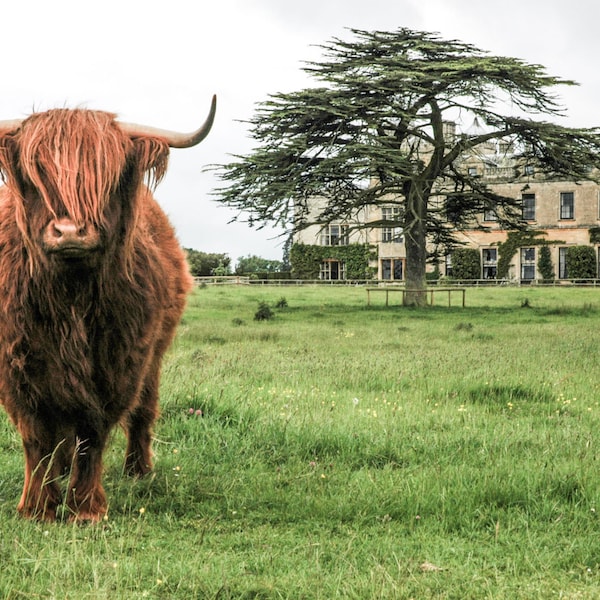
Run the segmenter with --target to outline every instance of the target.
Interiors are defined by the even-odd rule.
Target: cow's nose
[[[101,244],[100,233],[96,227],[92,224],[84,224],[78,223],[69,218],[62,217],[53,220],[48,223],[43,231],[42,238],[42,246],[45,251],[51,253],[63,253],[68,256],[81,255],[95,250],[99,248]]]
[[[52,221],[48,226],[47,231],[48,235],[57,241],[59,240],[63,242],[72,241],[79,241],[85,238],[87,231],[85,226],[78,225],[70,219],[66,218],[61,218]]]

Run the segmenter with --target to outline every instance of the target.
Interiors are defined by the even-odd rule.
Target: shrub
[[[254,320],[259,321],[268,320],[270,319],[275,315],[267,303],[263,301],[259,303],[258,309],[254,316]]]
[[[597,276],[596,265],[596,257],[594,249],[590,246],[572,246],[567,249],[566,258],[566,262],[567,274],[570,279],[581,279],[594,278]]]
[[[438,264],[435,264],[433,271],[429,272],[426,273],[426,281],[437,281],[440,279],[441,275]]]
[[[285,297],[281,297],[277,302],[275,306],[276,308],[281,309],[286,308],[288,307],[288,303],[286,298]]]
[[[473,248],[458,248],[452,254],[452,276],[456,279],[462,280],[465,279],[479,279],[481,275],[481,267],[480,254],[478,250]]]
[[[555,274],[552,262],[550,249],[548,245],[541,245],[540,250],[538,264],[538,269],[542,277],[543,281],[551,281],[555,279]]]

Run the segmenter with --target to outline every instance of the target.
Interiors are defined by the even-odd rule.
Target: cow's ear
[[[158,138],[141,136],[132,140],[133,144],[133,148],[134,160],[140,179],[145,179],[151,187],[156,186],[162,179],[165,174],[168,165],[169,149],[168,143]]]

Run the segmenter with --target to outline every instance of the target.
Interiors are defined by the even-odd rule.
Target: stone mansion
[[[567,249],[571,246],[589,245],[595,249],[597,266],[600,262],[600,185],[594,182],[579,182],[548,179],[535,172],[535,168],[522,167],[515,177],[517,165],[509,149],[499,140],[477,149],[477,154],[463,158],[462,165],[470,174],[479,176],[497,193],[520,200],[522,207],[522,218],[533,230],[545,232],[543,238],[549,247],[556,279],[568,279],[566,264]],[[395,227],[368,227],[368,223],[392,220],[398,216],[399,206],[364,207],[355,218],[362,227],[356,229],[352,226],[358,223],[334,222],[324,227],[312,226],[295,235],[294,243],[331,247],[355,244],[369,244],[374,250],[370,259],[370,269],[375,279],[400,282],[404,279],[406,254],[402,229]],[[493,279],[497,278],[498,245],[507,239],[508,232],[495,222],[495,215],[482,213],[480,222],[484,229],[467,229],[458,233],[458,239],[468,247],[477,249],[480,253],[481,279]],[[519,247],[511,263],[508,274],[510,280],[530,282],[541,278],[537,265],[540,246]],[[347,273],[345,261],[334,256],[334,251],[329,259],[324,253],[318,278],[330,280],[351,278]],[[452,274],[452,256],[448,255],[436,268],[441,276]],[[437,265],[431,265],[433,271]]]

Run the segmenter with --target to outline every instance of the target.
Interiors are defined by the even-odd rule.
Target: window
[[[401,243],[404,241],[402,228],[395,226],[397,227],[382,227],[382,243]],[[382,207],[382,221],[394,221],[398,222],[400,219],[400,207],[396,206],[391,207]]]
[[[498,149],[500,154],[505,155],[509,154],[512,150],[512,142],[500,141],[499,144]]]
[[[381,259],[381,275],[383,280],[403,280],[403,259]]]
[[[574,219],[574,192],[560,192],[560,219]]]
[[[494,210],[488,209],[484,211],[484,221],[489,221],[487,222],[493,221],[497,221],[498,219],[497,215]]]
[[[534,175],[535,171],[534,166],[532,165],[525,165],[524,170],[524,175],[529,176],[530,176]]]
[[[531,280],[535,279],[535,247],[531,248],[521,248],[521,280]]]
[[[345,262],[332,259],[328,259],[321,262],[320,273],[320,280],[342,280],[346,279],[346,267]]]
[[[450,277],[451,275],[452,277],[452,259],[451,254],[447,254],[445,258],[445,268],[446,276]]]
[[[523,220],[531,221],[535,221],[535,194],[527,193],[529,194],[522,194],[522,216]]]
[[[483,248],[482,251],[483,279],[495,279],[497,275],[497,248]]]
[[[382,228],[382,243],[402,243],[404,240],[401,228]]]
[[[566,257],[568,248],[562,246],[559,250],[559,279],[564,279],[568,278],[567,265]]]
[[[349,241],[348,236],[348,225],[331,224],[321,229],[320,240],[320,245],[325,246],[329,246],[348,245]]]
[[[468,167],[468,175],[472,177],[477,176],[478,172],[478,171],[477,167]]]

